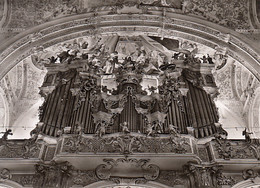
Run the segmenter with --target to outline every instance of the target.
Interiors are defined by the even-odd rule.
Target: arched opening
[[[1,182],[0,180],[0,187],[3,188],[23,188],[23,186],[13,181],[9,180],[5,180]]]
[[[110,181],[101,181],[85,186],[84,188],[115,188],[171,188],[168,186],[164,185],[160,183],[154,182],[149,182],[151,181],[144,183],[146,184],[135,184],[134,182],[132,183],[125,183],[119,184],[113,183]]]
[[[260,136],[260,88],[258,88],[255,92],[255,97],[252,103],[253,104],[250,109],[249,112],[249,130],[254,133],[254,138],[259,138]]]
[[[4,92],[0,87],[0,131],[4,131],[8,128],[9,122],[9,106],[7,100],[4,96]]]
[[[232,188],[259,188],[260,186],[260,178],[258,177],[257,177],[253,179],[249,179],[238,183],[233,186]]]

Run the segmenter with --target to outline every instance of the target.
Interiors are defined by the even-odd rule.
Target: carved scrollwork
[[[258,154],[256,149],[251,145],[251,146],[244,142],[234,141],[232,141],[232,142],[225,139],[216,139],[214,143],[213,144],[214,147],[217,152],[217,158],[222,158],[227,160],[232,159],[253,159],[258,158]]]
[[[224,159],[228,159],[232,158],[232,153],[233,147],[232,149],[231,143],[226,140],[218,140],[216,146],[217,151],[220,157]]]
[[[76,153],[79,152],[95,152],[93,153],[102,152],[108,152],[119,153],[125,155],[130,155],[134,153],[177,153],[175,154],[192,153],[190,143],[188,138],[181,137],[172,137],[174,136],[163,138],[157,137],[153,137],[142,135],[137,135],[135,136],[130,133],[126,134],[122,134],[114,136],[106,137],[89,137],[87,138],[83,136],[80,138],[77,136],[73,136],[64,138],[64,142],[62,152]]]
[[[153,164],[148,165],[149,159],[139,159],[139,160],[131,158],[120,158],[116,160],[112,159],[104,159],[104,162],[106,162],[106,164],[102,164],[97,167],[96,170],[97,177],[103,180],[108,180],[113,177],[120,178],[133,178],[131,177],[139,178],[143,178],[146,180],[155,180],[158,178],[159,174],[159,167]],[[123,173],[118,173],[122,168],[127,169],[129,169]],[[134,174],[131,172],[135,172]]]
[[[40,150],[41,148],[41,144],[37,142],[36,143],[37,137],[38,136],[34,136],[34,137],[25,140],[21,142],[22,141],[6,141],[1,145],[0,146],[0,158],[35,158],[39,157]]]
[[[160,174],[157,180],[155,180],[159,182],[167,185],[173,187],[176,185],[181,185],[185,188],[188,183],[188,179],[187,177],[183,172],[179,171],[160,171]]]
[[[156,180],[158,178],[159,174],[159,167],[155,165],[151,164],[146,167],[143,167],[146,172],[144,175],[144,178],[147,180]]]
[[[177,101],[177,103],[181,110],[183,111],[183,106],[184,106],[181,98],[182,94],[182,93],[180,89],[180,80],[177,78],[175,78],[170,76],[166,76],[163,80],[163,84],[158,87],[159,91],[159,92],[162,96],[160,101],[159,102],[160,107],[162,112],[166,112],[168,111],[168,107],[170,104],[172,99]]]
[[[259,174],[253,170],[251,169],[245,169],[247,170],[243,170],[242,175],[242,176],[244,180],[256,178]]]
[[[5,168],[1,170],[3,171],[0,172],[0,181],[4,181],[12,178],[12,174],[10,172],[10,170],[9,170]]]
[[[146,181],[149,181],[144,178],[125,178],[113,177],[108,179],[111,181],[112,181],[117,184],[144,184],[148,182]]]
[[[91,105],[93,110],[97,111],[98,104],[100,103],[100,97],[97,96],[97,91],[100,91],[101,87],[100,89],[97,84],[97,80],[96,78],[91,76],[88,76],[83,79],[82,78],[80,84],[79,89],[76,88],[71,91],[74,94],[78,95],[78,101],[75,109],[73,110],[77,110],[80,107],[82,102],[86,100],[87,94],[89,92],[90,92],[90,96],[89,101],[90,99]]]
[[[32,175],[25,175],[27,176],[23,176],[18,179],[17,182],[24,186],[33,185],[35,185],[37,181],[37,179]]]
[[[73,135],[72,137],[68,138],[64,144],[64,145],[66,148],[65,152],[66,150],[66,152],[75,153],[80,152],[83,148],[85,144],[85,142],[83,140],[81,135]]]
[[[140,151],[141,144],[141,140],[137,137],[135,137],[128,135],[124,135],[117,137],[113,137],[109,139],[106,143],[107,144],[112,146],[114,152],[118,151],[122,154],[131,154],[135,151]]]
[[[108,165],[103,164],[99,165],[96,169],[96,173],[98,178],[102,180],[106,180],[110,178],[111,174],[110,171],[113,167],[112,165]]]
[[[84,185],[82,186],[90,184],[94,182],[97,182],[99,180],[96,175],[94,171],[85,171],[77,170],[73,172],[72,181],[74,184],[79,185]]]
[[[173,145],[172,146],[172,151],[176,153],[183,154],[181,153],[186,153],[187,151],[186,147],[184,146],[189,146],[189,144],[186,139],[178,136],[179,137],[173,136],[171,136],[169,140],[169,144]]]
[[[221,186],[226,185],[232,186],[236,184],[236,180],[232,177],[226,176],[221,172],[218,172],[216,175],[217,185]]]

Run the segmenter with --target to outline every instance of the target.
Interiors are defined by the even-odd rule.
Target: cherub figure
[[[83,135],[81,134],[83,133],[82,126],[78,123],[77,123],[75,129],[75,134]]]
[[[159,121],[154,122],[153,128],[156,133],[162,133],[163,129],[162,126],[162,122],[158,120]]]
[[[179,130],[178,132],[177,127],[171,124],[169,124],[168,129],[170,134],[176,137],[179,137]]]
[[[37,135],[41,133],[41,129],[43,124],[44,123],[41,122],[37,123],[35,128],[30,132],[30,136],[33,137],[31,136]]]
[[[101,136],[105,135],[106,131],[106,122],[102,122],[98,124],[98,129],[97,127],[96,135],[99,137],[103,137]]]
[[[148,136],[152,136],[154,131],[153,132],[153,127],[151,123],[148,123],[147,125],[146,132],[147,137]]]
[[[122,127],[122,132],[126,134],[131,132],[129,131],[128,127],[128,123],[126,122],[124,122],[120,124],[120,127]]]

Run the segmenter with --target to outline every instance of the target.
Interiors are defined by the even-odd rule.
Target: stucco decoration
[[[37,109],[30,116],[31,119],[38,119],[38,114],[37,107],[33,107],[34,105],[41,101],[38,88],[43,80],[44,74],[45,76],[45,71],[38,68],[33,64],[30,58],[27,58],[16,66],[1,80],[0,85],[1,94],[0,99],[2,106],[0,103],[0,131],[4,131],[6,129],[2,126],[9,127],[14,127],[18,130],[14,130],[12,131],[26,131],[27,128],[31,129],[34,125],[34,122],[30,124],[30,122],[26,122],[26,125],[20,121],[19,123],[17,120],[25,117],[21,117],[24,116],[29,110],[31,113],[31,108]],[[24,135],[21,132],[20,135]],[[28,133],[27,137],[30,135]]]
[[[123,134],[118,136],[116,135],[104,138],[105,137],[99,138],[95,137],[91,138],[87,138],[79,135],[74,135],[70,137],[64,137],[64,144],[62,149],[62,153],[88,153],[113,152],[122,154],[127,155],[137,153],[174,153],[178,154],[191,153],[193,152],[191,148],[190,142],[188,138],[180,137],[177,138],[173,137],[164,138],[154,137],[147,137],[143,135],[135,135]]]
[[[206,18],[208,20],[233,29],[246,29],[250,28],[249,22],[248,13],[247,1],[241,0],[235,0],[231,1],[227,0],[222,0],[218,1],[212,0],[184,0],[184,5],[183,9],[184,13],[189,13],[202,16]]]
[[[108,180],[113,177],[130,178],[143,178],[146,180],[155,180],[158,178],[160,169],[159,168],[159,167],[153,164],[149,164],[150,159],[138,159],[140,160],[133,158],[119,158],[115,160],[113,159],[106,159],[102,160],[107,164],[102,164],[96,167],[96,174],[99,179],[104,180]],[[128,170],[123,173],[118,173],[119,171],[124,172],[120,170],[124,169],[122,168],[127,168]]]
[[[236,0],[231,2],[227,0],[216,1],[212,0],[203,0],[199,1],[195,0],[104,0],[98,0],[94,1],[86,0],[75,0],[65,1],[61,0],[53,1],[48,0],[34,1],[27,0],[22,2],[17,0],[11,2],[11,10],[9,28],[26,28],[44,23],[45,22],[70,15],[74,15],[80,13],[84,13],[91,9],[103,6],[107,6],[113,9],[110,13],[114,13],[124,5],[131,6],[140,6],[141,9],[145,9],[164,8],[164,7],[171,8],[176,12],[183,14],[194,14],[202,17],[208,20],[233,29],[250,28],[248,14],[248,9],[247,2],[242,0]],[[23,17],[23,21],[21,21],[20,17]],[[12,30],[14,32],[18,31]]]

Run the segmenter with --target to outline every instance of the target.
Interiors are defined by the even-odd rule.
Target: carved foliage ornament
[[[229,141],[225,139],[216,139],[214,143],[213,141],[213,147],[214,149],[217,153],[216,158],[220,158],[228,160],[231,159],[253,159],[258,158],[258,156],[257,149],[252,145],[250,145],[242,141]]]
[[[170,186],[173,187],[176,185],[182,185],[183,187],[187,187],[188,182],[188,178],[187,177],[183,172],[175,171],[160,171],[160,174],[156,181],[158,181],[159,182]]]
[[[71,153],[77,153],[81,151],[82,151],[83,147],[85,146],[85,142],[82,140],[82,136],[80,135],[73,135],[73,136],[67,139],[66,140],[64,143],[64,147],[66,148],[65,151]]]
[[[221,171],[219,171],[221,167],[220,165],[202,165],[192,164],[190,161],[188,164],[184,166],[184,172],[188,175],[192,188],[202,187],[217,187],[217,174]]]
[[[91,103],[92,109],[96,110],[97,112],[96,107],[99,103],[98,104],[96,93],[101,90],[100,89],[97,85],[97,79],[91,76],[87,76],[86,78],[82,79],[81,78],[80,85],[81,86],[76,86],[79,84],[77,81],[75,84],[75,88],[71,88],[73,89],[71,91],[73,95],[77,95],[79,96],[77,104],[75,109],[73,110],[77,110],[80,107],[82,102],[87,100],[87,92],[90,92],[90,99],[89,99]],[[78,87],[80,88],[77,88]]]
[[[41,144],[37,143],[36,141],[37,137],[32,137],[34,138],[26,139],[26,140],[22,142],[16,141],[6,141],[0,145],[0,158],[37,158],[39,155],[41,147]]]
[[[94,171],[86,171],[76,170],[78,171],[74,171],[73,174],[72,178],[72,182],[77,185],[87,185],[98,181],[99,180],[96,175]]]
[[[41,163],[39,163],[35,165],[36,171],[35,177],[37,180],[36,185],[33,186],[35,187],[66,187],[68,180],[71,175],[72,171],[72,166],[67,162],[57,163],[53,161],[49,164]]]
[[[188,138],[180,137],[173,137],[173,136],[165,138],[156,137],[138,136],[134,136],[130,134],[122,134],[117,136],[107,137],[100,137],[102,138],[96,137],[86,138],[80,135],[76,135],[69,137],[65,137],[62,152],[76,153],[79,152],[83,153],[94,152],[94,153],[101,152],[107,152],[120,153],[126,155],[134,153],[175,153],[179,154],[188,153],[192,153],[190,143]]]
[[[232,186],[236,184],[236,180],[232,177],[226,176],[223,174],[221,170],[219,170],[216,175],[217,185],[221,186],[226,185]]]

